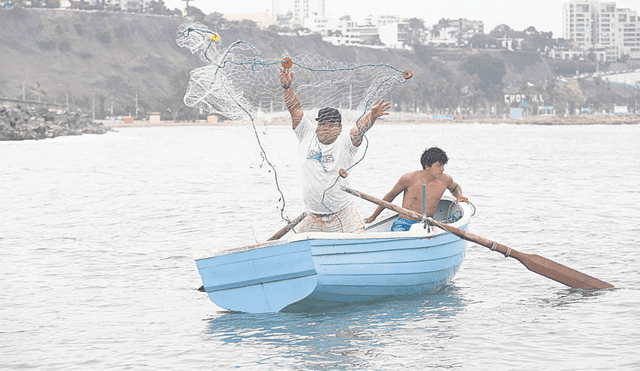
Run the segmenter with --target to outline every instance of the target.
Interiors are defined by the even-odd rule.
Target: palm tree
[[[423,21],[417,18],[412,18],[408,20],[409,36],[411,45],[422,44],[421,39],[426,29]]]

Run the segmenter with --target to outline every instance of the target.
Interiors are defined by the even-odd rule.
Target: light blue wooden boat
[[[233,311],[253,313],[261,313],[287,311],[308,311],[334,305],[380,300],[399,295],[409,295],[437,290],[450,282],[462,264],[466,250],[466,241],[434,227],[426,227],[420,223],[413,225],[409,232],[391,232],[390,228],[397,214],[371,226],[362,234],[320,232],[289,234],[279,240],[213,252],[194,253],[196,264],[202,279],[204,288],[212,302],[221,307]],[[455,204],[452,197],[444,196],[433,219],[443,222],[450,222],[455,227],[466,230],[471,216],[470,208],[467,203]]]

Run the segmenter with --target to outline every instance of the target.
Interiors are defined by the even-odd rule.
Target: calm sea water
[[[640,125],[629,126],[401,125],[378,125],[372,129],[366,157],[350,174],[353,188],[382,197],[403,173],[418,169],[421,150],[436,144],[447,151],[451,160],[446,168],[477,208],[469,230],[522,252],[538,254],[616,285],[615,289],[592,292],[571,289],[526,270],[520,263],[470,242],[466,260],[453,282],[441,291],[373,304],[350,306],[320,313],[251,315],[225,312],[196,290],[201,284],[191,253],[263,241],[285,225],[280,216],[280,202],[273,175],[261,163],[253,131],[245,127],[128,128],[102,135],[0,143],[0,369],[84,370],[271,369],[329,370],[457,369],[468,370],[639,370],[640,331]],[[302,211],[297,169],[294,160],[295,138],[289,127],[259,128],[270,161],[277,165],[278,178],[286,201],[285,214],[292,219]],[[367,216],[376,206],[358,200],[361,213]]]

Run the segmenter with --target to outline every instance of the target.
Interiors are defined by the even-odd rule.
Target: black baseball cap
[[[333,108],[324,108],[319,110],[318,115],[318,116],[315,120],[318,122],[324,122],[341,123],[341,115],[339,111],[337,109]]]

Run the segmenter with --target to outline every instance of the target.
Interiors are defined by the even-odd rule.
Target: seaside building
[[[118,7],[121,11],[128,12],[142,13],[149,9],[149,5],[152,0],[105,0],[103,3],[102,0],[85,0],[86,4],[94,6],[95,5],[102,4],[106,6]],[[60,8],[65,9],[70,8],[72,5],[70,0],[60,0]]]
[[[295,24],[303,25],[306,19],[318,19],[322,20],[325,19],[325,0],[294,0],[293,20]]]
[[[484,23],[480,21],[469,20],[465,18],[459,18],[461,19],[454,20],[450,22],[455,30],[455,34],[458,40],[458,45],[467,44],[470,39],[475,35],[480,33],[484,33]]]
[[[409,40],[409,34],[408,30],[409,26],[408,22],[401,21],[399,22],[389,23],[382,25],[378,27],[379,33],[379,39],[386,47],[399,49],[400,48],[404,48]]]
[[[403,21],[404,19],[398,16],[394,15],[368,15],[365,19],[365,24],[380,27],[388,24],[399,23]]]
[[[395,48],[399,49],[407,47],[408,35],[408,22],[397,20],[399,21],[378,25],[374,25],[369,23],[361,25],[347,17],[337,21],[329,20],[326,24],[326,28],[322,30],[323,40],[330,42],[335,45],[357,45],[375,48]]]
[[[442,46],[446,47],[466,45],[475,34],[484,33],[484,23],[481,21],[475,21],[462,18],[453,20],[443,19],[433,26],[427,34],[429,37],[427,43],[436,46]]]
[[[618,8],[615,2],[601,2],[597,0],[573,0],[569,3],[563,4],[563,38],[572,41],[585,51],[605,51],[595,53],[598,59],[604,61],[612,61],[627,55],[632,58],[640,58],[640,19],[634,10],[623,8]]]

